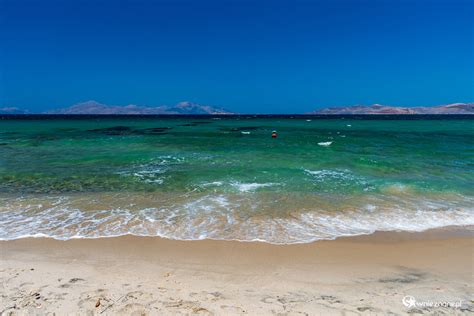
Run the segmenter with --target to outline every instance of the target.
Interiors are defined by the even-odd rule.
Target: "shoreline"
[[[89,314],[131,314],[144,315],[167,314],[225,315],[284,314],[290,315],[313,314],[404,314],[408,312],[459,314],[474,312],[474,306],[470,300],[473,289],[473,254],[474,236],[472,228],[452,227],[416,233],[402,232],[380,232],[369,235],[346,237],[303,244],[279,245],[257,242],[217,241],[213,240],[181,241],[150,237],[127,236],[95,239],[76,239],[63,241],[46,238],[29,238],[0,242],[2,291],[2,309],[6,315],[24,313],[28,314],[53,312]],[[423,302],[463,301],[459,307],[405,307],[401,301],[408,294]]]
[[[365,240],[368,238],[372,242],[394,240],[398,241],[406,239],[436,239],[450,237],[459,237],[474,236],[474,225],[449,225],[440,227],[427,229],[419,231],[398,230],[376,231],[369,233],[350,235],[343,235],[333,238],[287,243],[278,243],[260,239],[250,240],[226,239],[211,238],[197,239],[186,239],[172,238],[156,235],[141,235],[130,233],[120,235],[116,235],[93,237],[82,236],[78,237],[60,238],[43,234],[30,235],[22,236],[11,239],[4,239],[0,238],[0,243],[5,242],[34,239],[42,239],[58,241],[89,240],[95,240],[121,238],[156,238],[162,240],[181,242],[202,242],[206,241],[211,242],[254,243],[266,244],[276,246],[286,246],[310,244],[320,242],[327,242],[347,239],[348,240],[356,241],[360,239]]]

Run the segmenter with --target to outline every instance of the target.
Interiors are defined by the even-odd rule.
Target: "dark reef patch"
[[[243,126],[241,127],[232,127],[234,128],[223,127],[219,128],[219,130],[224,131],[236,132],[241,131],[257,130],[263,128],[259,126]]]
[[[132,134],[132,128],[127,126],[115,126],[113,127],[103,128],[87,130],[90,132],[100,133],[108,135],[128,135]]]
[[[78,131],[78,129],[76,128],[71,128],[65,127],[67,128],[56,128],[55,131],[60,132],[67,132]]]
[[[113,127],[96,129],[88,130],[90,132],[98,133],[108,135],[124,136],[129,135],[157,135],[166,134],[166,131],[172,129],[171,127],[160,127],[140,129],[133,129],[128,126],[115,126]]]
[[[150,128],[139,130],[135,130],[136,134],[141,134],[145,135],[150,134],[154,135],[157,134],[167,134],[166,131],[171,129],[173,128],[167,127],[158,127],[156,128]]]

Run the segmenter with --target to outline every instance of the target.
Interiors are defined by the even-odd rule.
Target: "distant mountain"
[[[359,105],[343,107],[331,107],[307,113],[310,114],[327,114],[331,115],[346,114],[474,114],[474,103],[456,103],[452,104],[428,107],[406,107],[386,106],[378,104],[370,105]]]
[[[86,101],[88,102],[79,103],[67,108],[48,111],[46,114],[81,114],[104,115],[149,115],[164,114],[201,115],[205,114],[222,115],[233,114],[233,113],[223,109],[205,105],[202,105],[186,101],[185,102],[181,102],[173,106],[163,106],[153,107],[133,105],[120,106],[114,105],[107,105],[94,101]]]
[[[16,107],[3,107],[1,108],[0,109],[0,114],[29,114],[29,111],[20,109]]]
[[[197,104],[191,102],[186,101],[178,103],[174,106],[166,108],[166,111],[173,114],[234,114],[230,112],[221,108],[217,108],[210,106]]]
[[[186,101],[180,102],[173,106],[166,105],[154,107],[133,105],[120,106],[116,105],[107,105],[94,101],[87,101],[70,106],[70,107],[47,111],[42,114],[67,114],[71,115],[78,114],[103,115],[207,115],[222,115],[237,114],[218,107],[208,106]],[[387,106],[378,104],[370,105],[359,105],[340,107],[331,107],[313,111],[304,114],[325,114],[329,115],[348,114],[417,114],[474,114],[474,103],[452,103],[454,104],[426,107],[407,107]],[[32,112],[15,107],[1,107],[0,114],[33,114]]]

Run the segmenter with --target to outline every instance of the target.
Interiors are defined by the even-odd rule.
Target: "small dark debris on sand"
[[[424,273],[418,272],[410,272],[399,277],[389,278],[380,279],[379,282],[384,283],[402,283],[406,284],[413,283],[420,281],[425,275]]]
[[[86,281],[84,279],[80,278],[73,278],[69,280],[69,283],[75,283],[79,281]]]

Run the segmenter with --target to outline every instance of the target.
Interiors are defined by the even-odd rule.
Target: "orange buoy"
[[[272,138],[276,138],[277,136],[277,132],[276,131],[272,131],[272,135],[271,136]]]

